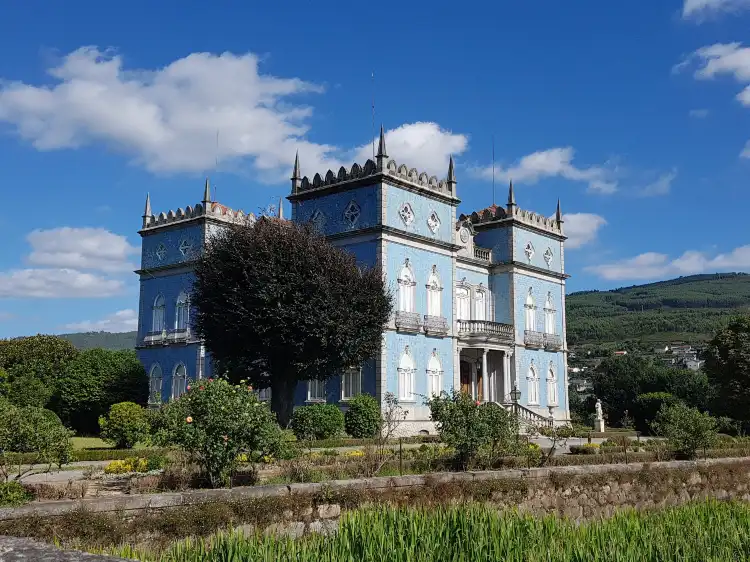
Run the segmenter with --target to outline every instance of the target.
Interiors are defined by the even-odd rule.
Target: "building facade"
[[[302,178],[299,160],[295,159],[290,200],[293,221],[311,222],[333,244],[353,253],[361,265],[381,267],[395,294],[394,313],[384,330],[380,354],[362,365],[322,382],[301,383],[296,393],[296,404],[327,402],[346,407],[346,401],[358,393],[370,393],[382,402],[387,393],[395,394],[409,415],[402,426],[403,433],[435,432],[424,399],[435,393],[460,389],[478,400],[510,405],[514,387],[521,393],[518,402],[526,418],[562,422],[569,420],[565,326],[565,289],[563,221],[558,201],[556,216],[549,218],[518,208],[511,183],[507,205],[458,216],[457,184],[452,158],[444,181],[388,159],[382,130],[377,155],[362,166]],[[254,216],[231,210],[211,200],[208,182],[201,204],[153,216],[148,198],[141,228],[142,252],[138,353],[151,379],[151,402],[160,403],[180,395],[187,380],[211,375],[211,357],[190,331],[190,287],[192,280],[192,263],[212,230],[226,224],[256,220]]]

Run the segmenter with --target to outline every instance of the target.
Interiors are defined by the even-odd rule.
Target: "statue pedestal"
[[[594,431],[597,432],[604,432],[605,430],[604,420],[602,419],[595,419],[594,422]]]

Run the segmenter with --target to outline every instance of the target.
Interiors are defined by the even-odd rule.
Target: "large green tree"
[[[738,420],[746,422],[750,421],[750,315],[733,319],[726,328],[720,331],[709,343],[704,353],[705,363],[704,369],[708,376],[708,380],[716,393],[713,409],[717,415],[723,415]]]
[[[310,226],[263,217],[250,226],[231,227],[217,233],[208,241],[205,252],[197,264],[193,298],[197,310],[195,327],[222,371],[235,380],[247,379],[257,388],[271,388],[272,407],[284,427],[291,417],[295,389],[300,382],[313,379],[324,380],[375,356],[381,344],[382,330],[392,311],[392,298],[380,269],[359,267],[354,256],[331,245]]]
[[[63,422],[77,431],[83,433],[93,434],[99,431],[99,417],[106,414],[113,404],[121,402],[133,402],[145,406],[148,393],[148,378],[134,351],[115,351],[100,349],[92,349],[81,352],[68,366],[58,383],[58,410]]]

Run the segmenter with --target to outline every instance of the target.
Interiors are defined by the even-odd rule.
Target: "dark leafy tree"
[[[714,410],[717,415],[727,416],[734,419],[746,422],[750,421],[750,316],[738,317],[731,321],[727,328],[719,332],[709,343],[704,353],[705,362],[704,369],[707,374],[709,382],[716,391]]]
[[[290,421],[295,389],[300,382],[313,379],[324,380],[374,356],[380,347],[383,327],[392,311],[392,299],[380,269],[359,267],[353,255],[332,246],[309,226],[263,217],[252,226],[232,227],[217,233],[208,243],[205,252],[197,265],[193,299],[197,310],[195,327],[222,371],[235,381],[246,379],[256,388],[271,388],[272,407],[283,427]]]

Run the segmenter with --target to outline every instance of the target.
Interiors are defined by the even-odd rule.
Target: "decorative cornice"
[[[506,271],[512,268],[516,268],[539,274],[543,274],[558,279],[563,280],[568,279],[570,275],[546,269],[536,266],[513,260],[492,264],[490,268],[491,273],[502,271]]]

